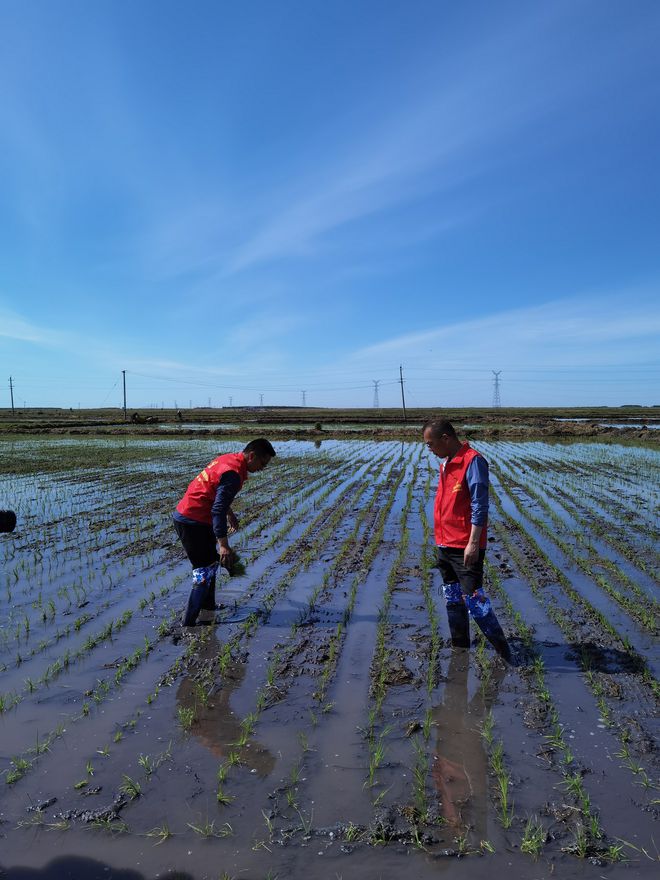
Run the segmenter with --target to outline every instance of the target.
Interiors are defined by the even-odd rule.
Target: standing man
[[[442,577],[452,646],[469,648],[469,614],[499,655],[508,663],[512,663],[511,649],[482,586],[487,533],[489,480],[487,460],[467,443],[460,442],[451,423],[445,419],[432,419],[424,425],[424,443],[434,454],[445,461],[441,464],[439,481],[434,508],[434,525],[435,539],[438,546],[438,564]]]
[[[231,571],[235,556],[227,538],[228,526],[235,532],[240,525],[231,507],[234,498],[243,485],[249,473],[255,473],[264,469],[276,454],[269,440],[261,438],[249,442],[242,452],[222,455],[216,458],[191,482],[173,514],[174,526],[192,566],[192,588],[183,622],[183,626],[194,626],[201,610],[216,610],[215,589],[217,568],[219,564]]]

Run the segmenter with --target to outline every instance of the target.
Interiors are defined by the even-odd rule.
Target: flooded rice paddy
[[[247,565],[246,576],[221,580],[217,618],[184,633],[177,624],[189,590],[189,567],[171,529],[170,512],[191,478],[214,455],[237,447],[208,440],[41,439],[3,442],[0,503],[18,512],[18,531],[0,539],[0,877],[394,878],[409,870],[424,880],[447,874],[479,879],[499,870],[518,878],[658,876],[658,564],[660,455],[648,449],[595,444],[477,443],[490,462],[493,488],[486,584],[521,665],[506,669],[476,632],[471,652],[451,650],[429,524],[439,465],[420,444],[360,441],[282,442],[271,468],[250,480],[234,505],[243,527],[233,541]]]

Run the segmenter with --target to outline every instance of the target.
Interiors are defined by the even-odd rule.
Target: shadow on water
[[[301,627],[325,628],[335,630],[337,623],[336,613],[341,612],[340,606],[325,606],[326,617],[322,617],[316,612],[310,612],[309,603],[288,597],[285,606],[275,608],[268,616],[267,626],[287,630],[295,623]],[[215,619],[215,624],[234,624],[243,622],[252,615],[262,616],[264,611],[258,606],[243,605],[235,610],[231,608],[222,610]],[[355,621],[364,621],[377,623],[379,619],[378,614],[354,614],[351,619]],[[214,621],[200,620],[200,625],[212,625]],[[394,617],[392,621],[397,622],[398,618]]]
[[[32,868],[16,866],[8,868],[0,867],[0,880],[147,880],[146,875],[132,869],[115,868],[106,863],[89,858],[73,856],[64,856],[56,859],[47,864],[44,868]],[[162,875],[162,880],[194,880],[193,875],[184,872],[172,871]]]
[[[468,700],[468,677],[470,665],[470,655],[468,650],[453,649],[443,695],[443,702],[433,709],[433,719],[437,732],[435,756],[432,775],[439,797],[443,817],[449,827],[459,832],[470,828],[479,840],[486,837],[488,802],[488,759],[483,746],[482,727],[486,715],[496,698],[499,687],[506,674],[504,667],[495,666],[487,692],[480,687],[472,698]]]
[[[177,708],[192,710],[196,720],[189,733],[217,757],[226,758],[232,751],[236,751],[236,744],[242,733],[241,720],[231,710],[231,697],[244,680],[246,672],[246,662],[231,662],[223,677],[222,684],[209,690],[202,680],[210,674],[215,678],[216,670],[215,665],[222,653],[222,646],[214,632],[199,652],[195,666],[180,682],[176,696]],[[256,771],[260,777],[269,776],[275,764],[275,757],[256,741],[250,741],[250,747],[241,751],[241,760],[244,765]]]
[[[572,643],[553,642],[544,640],[533,643],[532,648],[526,647],[522,641],[514,638],[509,641],[517,652],[523,666],[532,664],[534,655],[542,656],[546,670],[557,672],[579,674],[587,670],[608,674],[626,673],[631,674],[638,674],[644,671],[644,661],[639,656],[628,652],[590,642]]]

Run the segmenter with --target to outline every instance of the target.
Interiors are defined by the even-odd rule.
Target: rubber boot
[[[465,595],[464,600],[470,615],[499,655],[508,663],[513,664],[512,652],[502,629],[492,608],[490,600],[484,593],[483,588],[478,588],[471,596]]]
[[[446,607],[452,646],[458,648],[469,648],[470,644],[469,631],[469,621],[468,610],[463,602],[458,603],[448,603]]]
[[[207,592],[208,585],[205,581],[201,583],[194,584],[191,590],[185,614],[183,620],[183,626],[195,626],[197,618],[203,606]]]
[[[475,621],[486,638],[494,648],[499,655],[509,664],[513,664],[513,656],[508,642],[494,612],[491,609],[487,614],[479,618],[475,617]]]
[[[215,580],[218,564],[213,562],[210,566],[194,568],[192,574],[193,587],[190,594],[186,611],[183,621],[183,626],[194,626],[201,610],[206,607],[209,601],[209,590],[215,597]]]
[[[443,594],[446,604],[447,614],[452,646],[460,648],[470,648],[468,610],[463,599],[461,588],[459,582],[443,583]]]
[[[204,610],[213,611],[218,610],[218,606],[216,604],[216,577],[214,574],[208,585],[206,594],[201,608]]]

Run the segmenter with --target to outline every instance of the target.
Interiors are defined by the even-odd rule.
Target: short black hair
[[[275,457],[276,453],[270,442],[264,438],[259,438],[251,441],[244,447],[243,452],[244,453],[254,452],[258,457],[262,459]]]
[[[444,418],[436,417],[426,421],[423,426],[424,433],[429,428],[434,436],[439,437],[445,434],[449,436],[456,437],[456,432],[451,422]]]

